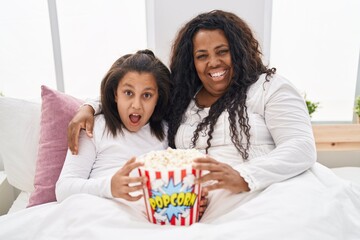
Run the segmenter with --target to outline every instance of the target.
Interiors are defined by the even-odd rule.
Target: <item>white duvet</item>
[[[30,208],[0,217],[0,240],[22,239],[26,240],[35,239],[39,240],[62,239],[86,240],[99,239],[178,239],[186,240],[193,239],[216,239],[277,240],[282,239],[291,240],[295,239],[304,240],[360,240],[360,186],[340,179],[325,167],[316,163],[313,168],[296,177],[280,183],[274,184],[262,191],[242,194],[232,195],[224,191],[217,191],[211,192],[210,203],[206,212],[201,221],[188,227],[176,226],[163,226],[149,223],[146,217],[143,199],[135,203],[128,203],[124,201],[107,199],[85,194],[72,195],[61,203],[50,203]]]

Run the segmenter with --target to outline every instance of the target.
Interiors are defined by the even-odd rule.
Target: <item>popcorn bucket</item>
[[[146,176],[148,179],[147,185],[144,191],[144,196],[147,214],[149,221],[155,224],[168,225],[175,225],[188,226],[198,221],[199,217],[199,206],[201,195],[201,188],[200,184],[194,184],[194,179],[201,176],[201,171],[192,169],[191,165],[187,167],[168,170],[158,170],[141,167],[139,169],[140,176]]]

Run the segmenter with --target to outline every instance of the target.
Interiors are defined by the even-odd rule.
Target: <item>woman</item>
[[[172,90],[172,105],[170,109],[168,138],[170,147],[184,148],[195,147],[206,151],[211,157],[197,161],[196,168],[211,171],[211,173],[203,177],[200,181],[217,180],[215,184],[208,186],[209,190],[224,188],[236,193],[265,188],[271,184],[294,176],[310,168],[315,161],[316,153],[310,120],[302,97],[288,81],[276,75],[274,69],[268,69],[262,62],[258,43],[247,24],[234,14],[221,11],[214,11],[209,13],[202,14],[192,20],[181,29],[173,47],[170,67],[174,86]]]

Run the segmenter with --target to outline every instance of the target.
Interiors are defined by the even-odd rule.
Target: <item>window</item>
[[[89,97],[97,97],[100,93],[100,83],[105,74],[116,59],[125,54],[134,52],[147,47],[146,28],[146,12],[144,0],[127,1],[111,0],[96,0],[91,1],[87,0],[62,0],[57,2],[62,60],[64,78],[65,92],[75,96],[84,98]]]
[[[272,8],[272,25],[270,59],[270,64],[278,69],[278,73],[292,81],[302,94],[306,94],[308,100],[321,103],[318,109],[311,119],[316,122],[349,122],[353,120],[355,90],[357,82],[358,66],[360,47],[360,0],[319,0],[315,1],[309,0],[274,0]]]
[[[145,0],[122,1],[114,0],[79,0],[75,1],[67,0],[16,0],[0,2],[0,58],[0,90],[5,96],[29,99],[39,98],[41,84],[57,89],[54,55],[52,40],[58,38],[60,54],[55,56],[56,61],[62,63],[60,71],[62,72],[65,92],[79,98],[96,97],[100,94],[99,88],[101,80],[114,61],[123,54],[136,51],[147,47],[146,18]],[[58,27],[55,32],[51,32],[51,26],[50,19],[57,21]]]
[[[56,87],[54,63],[52,52],[52,46],[47,3],[45,0],[41,1],[37,0],[15,0],[13,1],[0,1],[0,90],[5,96],[32,99],[40,98],[40,85],[44,83],[51,87]]]

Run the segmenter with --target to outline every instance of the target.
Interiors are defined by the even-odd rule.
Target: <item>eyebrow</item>
[[[126,83],[121,86],[123,87],[129,87],[134,88],[134,86],[130,84]]]
[[[215,47],[215,51],[216,50],[223,47],[227,47],[229,46],[225,44],[221,44],[221,45]],[[207,52],[207,50],[199,49],[200,50],[196,50],[195,53],[200,53]]]
[[[152,87],[148,87],[143,90],[151,90],[156,91],[156,89]]]
[[[130,84],[126,83],[121,87],[127,87],[134,88],[134,86]],[[151,87],[147,87],[143,90],[151,90],[156,91],[156,88]]]

